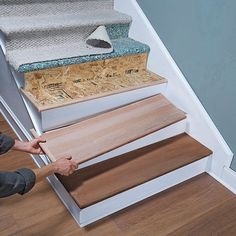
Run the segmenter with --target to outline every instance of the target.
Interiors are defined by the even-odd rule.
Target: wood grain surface
[[[70,126],[52,131],[46,132],[43,136],[47,141],[42,147],[51,160],[54,161],[64,154],[71,154],[73,158],[77,163],[81,163],[105,153],[126,144],[144,136],[159,130],[185,118],[185,113],[178,109],[172,104],[162,95],[158,95],[140,101],[91,118]]]
[[[216,235],[223,236],[232,236],[236,235],[236,226],[235,222],[236,214],[236,196],[221,185],[208,174],[204,174],[156,195],[91,225],[85,228],[80,228],[76,223],[63,204],[59,199],[46,180],[39,183],[27,194],[23,196],[17,195],[0,200],[0,236],[31,236],[35,235],[40,236],[108,236],[127,236],[136,235],[145,236],[163,236],[170,235],[193,236],[191,235],[202,236]],[[30,156],[20,152],[11,151],[0,157],[0,165],[2,171],[10,171],[18,169],[22,167],[37,168]],[[0,131],[1,131],[11,136],[15,135],[0,115]]]
[[[80,170],[69,177],[59,177],[61,181],[74,198],[81,208],[83,208],[103,200],[124,191],[146,182],[188,164],[210,155],[212,152],[207,148],[186,134],[182,134],[171,138],[148,146],[99,163]]]

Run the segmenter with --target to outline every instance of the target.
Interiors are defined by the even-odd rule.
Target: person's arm
[[[20,169],[14,172],[0,172],[0,198],[2,197],[6,197],[17,193],[22,195],[30,191],[34,186],[36,182],[38,182],[54,173],[56,173],[67,176],[73,173],[77,168],[78,167],[76,163],[72,160],[70,156],[67,156],[62,158],[51,164],[47,166],[33,170],[25,168]]]
[[[23,141],[15,140],[12,149],[17,151],[26,152],[32,154],[44,154],[44,153],[40,146],[40,143],[43,143],[47,141],[43,138],[41,136],[30,141]]]
[[[12,138],[4,134],[0,133],[0,155],[5,153],[9,151],[11,149],[18,151],[26,152],[32,154],[44,154],[44,153],[42,149],[41,150],[40,143],[42,143],[46,141],[41,137],[36,138],[30,141],[25,141],[15,140]]]
[[[46,177],[47,177],[55,173],[62,174],[60,175],[68,176],[74,172],[78,167],[78,164],[71,159],[73,158],[69,156],[60,159],[49,165],[45,166],[41,168],[35,169],[33,171],[35,174],[36,178],[36,182],[39,182]]]
[[[26,193],[31,190],[35,183],[36,178],[35,173],[31,170],[26,168],[22,168],[14,172],[0,172],[0,197],[6,197],[17,193],[22,195]]]
[[[0,155],[5,153],[9,151],[15,144],[15,140],[8,136],[1,133],[0,134]]]

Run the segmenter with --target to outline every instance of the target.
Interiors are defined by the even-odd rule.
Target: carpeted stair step
[[[58,176],[60,180],[67,190],[72,196],[81,209],[87,207],[142,184],[189,164],[199,160],[212,154],[211,150],[210,150],[185,133],[171,138],[148,146],[122,155],[79,170],[71,176],[67,177]]]
[[[49,15],[49,14],[53,15],[65,13],[71,14],[76,13],[80,11],[88,9],[92,10],[113,9],[114,1],[112,0],[71,0],[67,1],[59,0],[6,0],[0,0],[0,16],[26,16],[45,15]]]
[[[131,23],[132,19],[128,16],[122,13],[120,13],[114,10],[84,10],[77,13],[71,14],[66,13],[58,15],[46,15],[7,17],[1,17],[0,26],[0,30],[7,36],[8,40],[13,40],[18,37],[24,39],[24,37],[32,36],[39,37],[48,36],[53,37],[53,34],[57,33],[57,36],[60,32],[63,34],[65,30],[69,31],[66,33],[71,33],[70,30],[80,29],[80,36],[87,26],[92,28],[87,31],[90,33],[100,25],[126,24]]]
[[[143,53],[147,53],[151,50],[148,46],[132,39],[128,38],[122,38],[113,40],[112,41],[113,47],[114,49],[112,53],[96,55],[84,56],[78,56],[78,53],[75,52],[76,44],[66,45],[57,45],[49,47],[30,48],[26,48],[15,50],[8,52],[8,58],[18,71],[23,73],[57,67],[70,65],[102,60],[124,56]],[[66,54],[62,57],[63,53]]]
[[[66,127],[44,133],[43,136],[47,142],[41,146],[52,161],[54,161],[58,159],[60,155],[70,152],[74,159],[78,163],[82,163],[131,142],[150,134],[186,118],[185,113],[177,108],[172,104],[162,95],[157,95],[108,112]]]
[[[131,22],[131,18],[128,16],[110,9],[111,10],[85,10],[75,14],[46,15],[13,17],[0,17],[0,29],[6,36],[6,47],[7,51],[6,56],[11,65],[17,70],[21,64],[25,64],[67,58],[79,56],[103,54],[112,52],[112,48],[91,48],[86,45],[86,39],[99,25],[106,25],[108,33],[111,39],[123,38],[128,36],[129,23]]]

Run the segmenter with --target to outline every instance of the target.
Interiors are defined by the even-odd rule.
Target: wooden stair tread
[[[207,148],[188,135],[186,134],[182,134],[168,139],[148,146],[99,163],[80,170],[68,177],[58,176],[62,183],[80,207],[84,208],[108,198],[158,177],[179,168],[212,154],[211,150]]]
[[[186,116],[184,112],[178,109],[166,99],[163,95],[160,94],[128,105],[85,120],[73,125],[59,129],[47,132],[42,135],[47,141],[45,144],[41,144],[42,148],[52,161],[57,160],[61,155],[70,153],[75,161],[78,163],[82,163],[128,143],[152,133],[181,120],[186,118]]]

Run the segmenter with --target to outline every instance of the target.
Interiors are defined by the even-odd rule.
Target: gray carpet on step
[[[54,1],[38,0],[0,0],[0,30],[5,34],[6,38],[7,57],[10,63],[17,69],[24,62],[29,63],[67,58],[78,56],[91,55],[110,53],[113,49],[109,48],[95,48],[87,47],[85,42],[88,36],[101,25],[129,24],[131,21],[131,17],[113,10],[113,0],[74,0],[66,1],[58,0]]]

